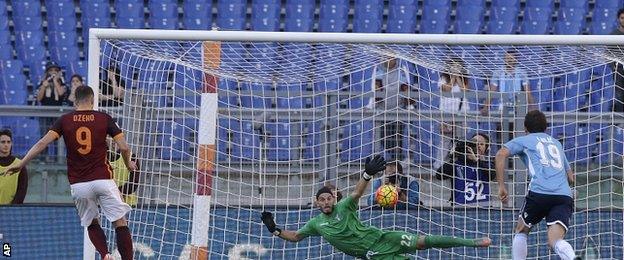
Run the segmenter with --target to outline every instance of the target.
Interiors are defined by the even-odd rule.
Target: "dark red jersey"
[[[49,130],[63,137],[67,151],[67,166],[69,183],[71,184],[90,181],[100,179],[111,179],[112,169],[107,159],[107,152],[108,150],[106,138],[108,134],[115,139],[123,137],[123,133],[114,121],[111,116],[103,112],[88,110],[90,111],[75,111],[64,115],[59,118]]]

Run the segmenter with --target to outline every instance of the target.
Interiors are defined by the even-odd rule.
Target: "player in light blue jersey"
[[[527,135],[515,138],[505,144],[498,152],[495,159],[496,175],[499,186],[499,196],[502,202],[506,203],[508,199],[508,193],[504,182],[505,168],[510,156],[517,155],[521,157],[531,177],[525,202],[520,214],[512,246],[513,259],[527,259],[527,237],[531,228],[545,218],[548,226],[548,245],[564,260],[578,259],[571,245],[563,239],[568,229],[568,223],[574,209],[574,201],[571,188],[574,184],[574,176],[560,142],[549,135],[545,133],[547,126],[546,116],[538,110],[532,110],[525,117],[524,124]]]

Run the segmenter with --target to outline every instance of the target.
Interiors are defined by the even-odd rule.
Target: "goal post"
[[[129,216],[136,255],[157,258],[203,259],[244,258],[302,258],[345,257],[316,238],[290,245],[270,235],[259,220],[261,210],[273,211],[280,227],[297,230],[317,213],[311,200],[315,190],[330,183],[346,196],[354,188],[366,156],[381,153],[391,162],[402,165],[405,184],[403,204],[395,209],[380,209],[369,196],[373,188],[360,200],[360,218],[366,223],[385,229],[417,233],[471,237],[491,234],[495,244],[489,249],[440,249],[418,252],[417,259],[458,257],[496,259],[508,256],[516,213],[522,205],[529,177],[520,159],[510,161],[506,177],[512,203],[503,206],[496,197],[496,180],[455,181],[468,176],[445,177],[441,172],[445,163],[455,167],[464,167],[454,160],[460,141],[485,133],[489,144],[481,159],[493,161],[493,155],[505,142],[522,133],[523,114],[532,109],[544,110],[549,122],[548,133],[561,141],[577,177],[577,208],[568,237],[576,251],[588,250],[605,258],[621,258],[624,241],[622,162],[624,151],[624,116],[611,108],[622,102],[614,94],[622,89],[617,80],[622,72],[611,68],[613,63],[624,63],[623,36],[539,35],[388,34],[106,29],[91,29],[89,34],[88,83],[97,92],[118,99],[114,106],[102,104],[96,94],[95,108],[109,113],[118,121],[141,165],[141,176],[136,193],[138,200]],[[502,93],[499,73],[512,62],[522,71],[516,78],[524,88]],[[552,256],[546,245],[544,228],[537,227],[529,244],[530,258],[537,259]],[[108,73],[113,73],[123,84],[120,96],[102,91],[110,85]],[[84,251],[85,260],[96,254],[85,230]],[[114,248],[114,229],[104,222],[111,252]],[[385,181],[377,176],[372,185]]]

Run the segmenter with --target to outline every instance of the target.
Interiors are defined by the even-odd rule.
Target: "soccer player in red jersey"
[[[19,164],[8,168],[4,174],[12,174],[18,172],[32,159],[44,150],[49,144],[62,136],[67,149],[67,163],[68,177],[71,187],[71,191],[82,225],[87,227],[90,239],[103,259],[112,259],[107,247],[106,237],[99,223],[98,203],[102,209],[103,215],[110,221],[114,223],[118,248],[123,260],[132,259],[133,255],[132,240],[125,216],[132,208],[122,201],[119,190],[111,177],[112,169],[107,159],[108,147],[106,141],[107,134],[111,136],[118,146],[128,171],[135,171],[136,165],[131,160],[131,152],[122,132],[110,115],[103,112],[93,110],[94,98],[94,91],[89,86],[81,86],[76,89],[75,98],[76,110],[61,116],[50,129],[29,151]]]

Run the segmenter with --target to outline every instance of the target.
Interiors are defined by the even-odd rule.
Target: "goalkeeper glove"
[[[375,155],[372,160],[370,158],[367,158],[365,166],[365,172],[362,174],[362,178],[367,181],[370,181],[374,175],[381,171],[385,170],[386,166],[386,162],[384,158],[380,155]]]
[[[277,228],[273,218],[273,214],[270,212],[265,212],[267,211],[263,212],[262,213],[261,219],[267,228],[273,235],[278,236],[281,234],[281,229]]]

